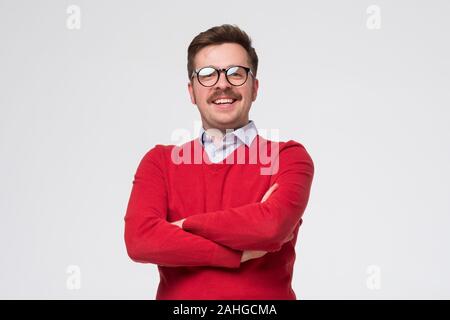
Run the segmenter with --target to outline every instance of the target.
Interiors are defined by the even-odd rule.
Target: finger
[[[289,242],[289,241],[293,240],[294,236],[294,234],[293,232],[285,242]]]
[[[266,195],[265,202],[275,190],[278,189],[278,185],[276,182],[274,185],[270,187],[268,191],[266,192],[265,197]]]
[[[267,251],[259,251],[257,252],[256,253],[255,258],[259,258],[262,257],[267,254]]]
[[[273,192],[278,188],[278,184],[276,182],[274,185],[270,187],[266,193],[265,193],[261,202],[265,202],[269,197],[272,193]]]

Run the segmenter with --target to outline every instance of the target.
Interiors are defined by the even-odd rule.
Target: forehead
[[[218,45],[211,45],[203,48],[196,54],[194,62],[196,68],[207,66],[211,65],[212,66],[224,68],[233,65],[239,65],[248,66],[248,56],[246,51],[241,45],[234,43],[225,43]]]

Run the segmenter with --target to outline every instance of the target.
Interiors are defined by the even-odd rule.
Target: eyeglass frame
[[[233,65],[226,68],[222,68],[222,69],[214,67],[215,66],[206,66],[192,71],[191,79],[195,76],[197,76],[197,79],[200,84],[204,87],[212,87],[217,84],[220,79],[220,76],[222,72],[224,72],[226,80],[230,85],[238,87],[243,85],[247,82],[249,73],[251,74],[253,78],[256,78],[252,71],[250,67],[247,67],[239,65]],[[240,85],[236,85],[232,84],[228,78],[227,71],[232,68],[234,67],[239,67],[243,68],[246,72],[246,77],[245,81],[241,84]],[[205,68],[211,68],[215,70],[218,74],[218,75],[217,79],[215,83],[209,86],[206,86],[199,80],[198,75],[200,71]]]

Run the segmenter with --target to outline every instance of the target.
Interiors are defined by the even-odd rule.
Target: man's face
[[[252,102],[256,99],[258,87],[258,81],[249,73],[247,81],[242,86],[233,86],[227,80],[224,72],[221,72],[218,82],[213,87],[205,87],[200,84],[196,76],[189,82],[188,87],[192,103],[197,105],[201,116],[203,125],[206,130],[211,128],[220,129],[223,133],[227,129],[232,129],[241,127],[247,124],[249,119],[249,112]],[[251,67],[246,50],[238,44],[234,43],[225,43],[218,45],[212,45],[202,48],[196,55],[194,61],[194,69],[199,69],[203,67],[212,66],[219,69],[225,69],[231,66],[238,66]],[[236,101],[230,104],[218,104],[213,102],[220,98],[230,98]]]

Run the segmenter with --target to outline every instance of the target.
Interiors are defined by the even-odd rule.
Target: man
[[[199,137],[181,146],[157,145],[143,157],[136,172],[125,218],[125,240],[129,256],[136,262],[157,264],[161,279],[155,299],[297,299],[291,285],[297,235],[308,200],[314,171],[313,162],[304,147],[296,141],[276,142],[267,140],[259,135],[254,122],[249,119],[249,111],[258,91],[257,69],[258,57],[247,34],[236,26],[222,25],[201,33],[194,38],[188,49],[188,88],[192,103],[198,106],[203,126]]]

